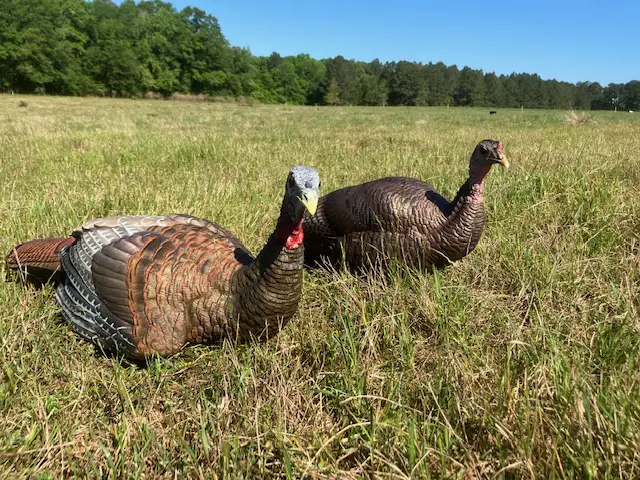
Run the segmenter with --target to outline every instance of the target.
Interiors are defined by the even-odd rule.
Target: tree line
[[[246,97],[266,103],[349,105],[427,105],[640,110],[640,81],[603,86],[596,82],[573,83],[541,79],[537,74],[517,73],[501,75],[439,63],[360,61],[340,57],[318,60],[304,54],[283,57],[274,51],[269,57],[253,56],[249,50],[229,45],[216,18],[197,8],[188,7],[178,11],[169,3],[158,0],[125,0],[119,6],[109,0],[1,0],[0,5],[0,91],[8,92],[135,97],[152,92],[167,97],[177,93],[213,96]]]

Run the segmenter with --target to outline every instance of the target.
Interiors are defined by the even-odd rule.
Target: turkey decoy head
[[[506,168],[509,168],[509,163],[504,153],[504,148],[502,143],[496,140],[482,140],[476,147],[470,159],[470,171],[471,177],[482,178],[487,174],[493,164],[499,164]]]
[[[288,205],[288,209],[292,221],[296,224],[302,220],[305,208],[313,216],[316,211],[318,202],[320,185],[321,183],[319,175],[315,169],[305,166],[294,166],[290,171],[287,181],[285,197]]]
[[[474,151],[472,159],[472,163],[477,163],[481,165],[491,165],[496,163],[501,165],[506,168],[509,168],[509,163],[504,153],[504,147],[502,143],[496,140],[484,140],[479,143]]]

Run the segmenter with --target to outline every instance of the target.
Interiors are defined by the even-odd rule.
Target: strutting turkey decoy
[[[477,246],[485,224],[485,215],[483,203],[484,180],[494,163],[509,167],[500,141],[484,140],[477,145],[470,158],[469,177],[459,190],[455,198],[450,202],[434,190],[430,184],[416,179],[404,177],[388,177],[337,190],[320,198],[316,214],[305,219],[305,262],[309,267],[328,266],[339,267],[343,260],[350,269],[360,270],[375,266],[387,267],[391,259],[415,267],[443,267],[464,257]]]
[[[91,221],[74,230],[71,237],[39,239],[19,245],[7,256],[7,267],[40,282],[57,275],[56,299],[64,316],[80,336],[96,344],[106,352],[121,354],[135,361],[156,355],[167,356],[178,351],[188,344],[208,343],[226,336],[234,340],[265,339],[276,334],[296,312],[301,295],[304,251],[302,222],[305,210],[313,216],[317,205],[320,182],[317,172],[310,167],[296,166],[289,172],[279,217],[274,231],[256,258],[227,230],[206,220],[182,214],[163,216],[114,216]]]

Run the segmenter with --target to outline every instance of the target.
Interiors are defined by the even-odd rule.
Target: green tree
[[[360,94],[357,75],[358,71],[356,62],[348,60],[341,56],[336,57],[328,60],[326,66],[326,71],[328,79],[327,90],[331,80],[335,80],[339,91],[340,104],[358,105]]]
[[[134,20],[134,29],[131,33],[135,48],[137,58],[145,71],[143,89],[158,92],[166,96],[179,91],[188,91],[190,87],[189,83],[184,76],[184,67],[191,56],[192,39],[193,35],[187,22],[181,18],[170,4],[156,0],[139,2]]]
[[[457,75],[457,69],[449,69],[441,61],[436,64],[429,63],[422,68],[427,90],[426,96],[428,105],[446,105],[452,103],[452,88],[455,83],[455,79]]]
[[[453,97],[456,105],[465,106],[483,106],[486,102],[484,84],[484,77],[482,71],[473,70],[468,67],[464,67],[460,74],[456,85],[456,89]]]
[[[340,103],[340,94],[338,84],[335,77],[330,79],[324,97],[324,102],[328,105],[336,105]]]
[[[186,23],[191,33],[189,44],[183,47],[183,67],[184,84],[189,85],[189,90],[193,93],[203,93],[213,95],[223,95],[232,94],[240,88],[243,82],[233,76],[249,66],[242,63],[246,61],[246,56],[240,52],[232,50],[228,42],[222,34],[219,24],[216,18],[197,8],[186,7],[178,14]],[[233,63],[238,60],[238,64]]]
[[[596,98],[592,104],[592,108],[598,109],[611,110],[622,108],[621,103],[624,84],[614,84],[612,83],[602,89],[600,96]]]
[[[304,81],[299,77],[296,71],[295,65],[291,58],[283,60],[279,67],[273,70],[273,75],[275,83],[279,92],[279,96],[277,100],[282,103],[287,102],[297,104],[304,104],[307,96],[306,85]]]
[[[425,78],[421,70],[421,65],[414,62],[401,61],[397,63],[393,62],[386,65],[386,79],[389,87],[389,104],[394,105],[406,105],[410,106],[423,105],[427,104],[428,93]]]
[[[640,81],[634,80],[624,85],[621,89],[620,96],[620,102],[625,110],[640,110]]]
[[[572,107],[574,94],[574,85],[564,82],[560,82],[553,80],[547,82],[547,91],[549,98],[549,108],[558,108],[567,109]]]
[[[575,85],[574,94],[574,103],[573,107],[582,110],[590,110],[593,102],[602,95],[602,88],[599,83],[583,82],[579,82]]]
[[[282,57],[276,52],[274,52],[268,57],[267,62],[267,68],[271,71],[275,69],[279,68],[283,61]]]
[[[69,94],[84,94],[89,92],[95,87],[83,68],[86,38],[86,24],[89,20],[86,4],[81,0],[3,0],[0,5],[0,86],[26,92],[41,91]]]
[[[484,85],[486,97],[486,100],[489,106],[500,107],[506,106],[507,97],[506,92],[502,83],[495,73],[491,72],[484,75]]]
[[[294,64],[296,73],[302,82],[306,93],[305,103],[309,104],[322,103],[321,91],[322,85],[326,77],[326,69],[325,64],[312,58],[307,54],[300,54],[294,57],[289,57]]]
[[[360,77],[359,81],[361,94],[362,96],[359,104],[375,106],[378,105],[383,105],[386,103],[388,95],[388,89],[385,80],[369,73],[363,73]]]
[[[521,107],[521,104],[519,102],[519,89],[518,84],[515,79],[515,73],[510,75],[501,75],[499,78],[504,88],[505,96],[505,100],[504,107],[511,108]]]
[[[151,75],[140,60],[131,35],[135,30],[136,4],[132,1],[126,1],[119,7],[110,2],[98,0],[89,4],[93,20],[88,28],[89,45],[86,51],[86,60],[85,67],[96,83],[100,92],[111,95],[133,95],[143,92],[145,83],[151,82]]]

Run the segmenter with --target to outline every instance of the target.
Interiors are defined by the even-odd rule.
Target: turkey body
[[[59,261],[65,277],[56,289],[56,299],[66,317],[81,336],[110,352],[120,352],[135,359],[155,354],[171,355],[187,344],[208,343],[224,336],[246,341],[252,334],[258,337],[276,333],[295,313],[301,292],[303,248],[289,250],[283,244],[278,252],[255,260],[239,241],[223,228],[205,220],[184,215],[165,216],[126,216],[97,219],[74,230],[72,239],[51,239],[51,250],[64,242]],[[29,264],[28,251],[17,251],[24,263]],[[269,268],[269,276],[262,276],[260,271]],[[39,247],[44,247],[46,240],[39,240]],[[56,257],[48,256],[50,265]]]
[[[442,267],[465,256],[478,245],[485,223],[483,202],[466,202],[464,187],[452,203],[436,192],[430,184],[413,178],[399,177],[388,177],[335,191],[319,199],[317,214],[305,222],[305,261],[307,265],[316,266],[324,260],[336,266],[344,259],[349,267],[355,268],[388,264],[391,259],[417,267]]]
[[[165,356],[176,353],[188,344],[209,343],[225,337],[241,342],[254,338],[263,340],[277,334],[296,312],[301,295],[304,253],[301,224],[303,210],[295,203],[301,195],[293,181],[289,184],[293,192],[285,197],[276,228],[256,258],[227,230],[209,221],[187,215],[151,216],[120,216],[97,219],[85,224],[73,231],[72,237],[35,240],[18,246],[7,257],[8,268],[41,278],[44,271],[54,275],[59,266],[63,278],[56,288],[56,299],[65,317],[77,333],[106,352],[122,354],[131,359],[137,360],[156,355]],[[314,211],[317,196],[312,201]]]
[[[387,267],[394,261],[417,268],[443,267],[464,257],[474,250],[480,240],[485,224],[485,214],[483,198],[484,179],[494,162],[508,167],[501,142],[486,139],[475,148],[470,161],[470,176],[461,187],[453,200],[449,201],[434,190],[430,184],[417,179],[404,177],[389,177],[339,189],[320,198],[316,215],[305,219],[305,264],[310,267],[324,266],[339,267],[343,262],[351,269],[368,269],[376,267]]]

